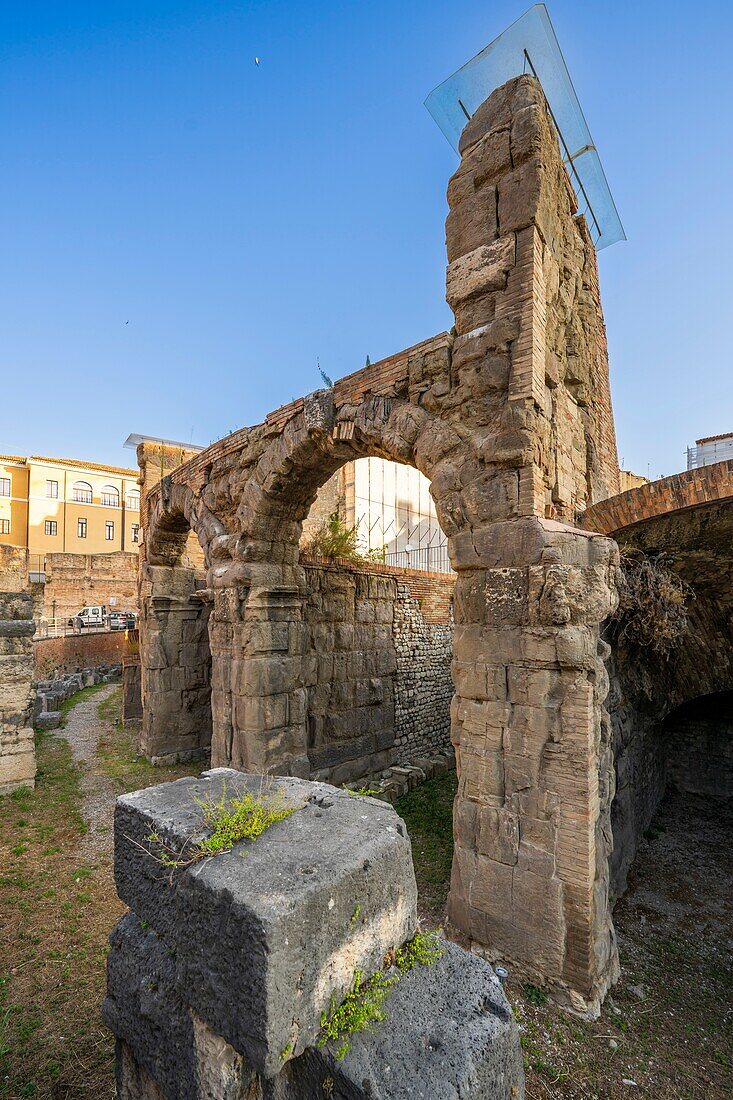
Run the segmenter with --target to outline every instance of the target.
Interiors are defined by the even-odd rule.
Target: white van
[[[70,624],[77,627],[81,630],[92,628],[103,629],[105,625],[107,616],[105,606],[96,605],[84,607],[70,620]]]

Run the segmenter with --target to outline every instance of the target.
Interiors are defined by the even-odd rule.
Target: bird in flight
[[[260,58],[256,56],[255,56],[254,60],[257,67],[258,66],[260,65]]]
[[[126,320],[125,325],[128,325],[129,324],[129,320]]]

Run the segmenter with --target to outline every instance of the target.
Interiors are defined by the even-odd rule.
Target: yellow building
[[[110,553],[121,550],[134,551],[138,542],[140,497],[137,481],[139,471],[74,460],[0,455],[0,543],[28,548],[31,558],[30,570],[37,568],[32,559],[54,552],[85,554]]]

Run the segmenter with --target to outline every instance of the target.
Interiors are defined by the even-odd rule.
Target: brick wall
[[[647,483],[599,502],[588,508],[582,517],[582,524],[586,529],[606,534],[614,534],[626,528],[672,512],[679,512],[707,503],[733,499],[733,461],[726,461],[687,471]]]
[[[120,664],[128,646],[124,630],[115,632],[102,632],[85,635],[39,640],[34,642],[35,668],[35,679],[47,679],[54,672],[73,672],[83,668],[95,667],[101,664]]]

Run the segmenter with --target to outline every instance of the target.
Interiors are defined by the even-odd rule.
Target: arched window
[[[101,491],[100,498],[103,506],[112,507],[119,507],[120,497],[119,491],[114,485],[104,485]]]
[[[72,501],[85,504],[91,504],[93,501],[93,495],[92,486],[88,483],[84,481],[76,481],[72,487]]]
[[[126,498],[126,506],[128,510],[135,511],[139,511],[140,507],[140,491],[135,489],[131,489],[127,491]]]

